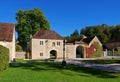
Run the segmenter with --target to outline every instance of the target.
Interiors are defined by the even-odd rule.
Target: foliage
[[[9,49],[6,48],[0,45],[0,71],[3,70],[7,69],[9,65]]]
[[[111,33],[112,33],[111,40],[120,40],[120,36],[119,38],[120,32],[120,25],[116,25],[118,26],[112,28]]]
[[[91,36],[92,37],[96,35],[103,44],[104,44],[110,41],[116,41],[120,40],[120,36],[119,38],[120,32],[120,25],[113,26],[109,26],[105,24],[101,24],[103,25],[90,26],[86,27],[81,30],[80,34],[83,34],[88,37]]]
[[[24,10],[26,11],[22,10],[19,10],[16,15],[16,19],[17,21],[16,26],[16,30],[18,33],[18,38],[19,44],[24,48],[22,49],[26,50],[27,42],[29,42],[30,38],[30,35],[34,35],[38,30],[49,30],[50,29],[50,25],[48,21],[44,15],[41,9],[36,8],[33,10]]]
[[[101,25],[91,26],[84,28],[81,30],[81,34],[83,34],[88,37],[92,37],[97,36],[102,43],[104,43],[108,42],[111,37],[111,35],[110,30],[108,25],[104,24]]]
[[[80,40],[82,36],[80,35],[85,35],[87,37],[92,37],[97,36],[101,43],[104,44],[105,44],[110,41],[120,41],[120,36],[119,38],[120,32],[120,24],[115,26],[109,26],[105,24],[101,24],[103,25],[88,26],[84,28],[82,28],[79,34],[78,30],[76,30],[69,36],[64,37],[69,41],[67,42],[73,42],[77,40]]]
[[[34,61],[30,60],[32,61],[28,61],[21,63],[16,63],[19,64],[15,67],[16,66],[9,66],[11,67],[7,70],[1,73],[0,74],[0,82],[119,82],[120,78],[120,73],[116,73],[103,71],[89,68],[81,67],[75,65],[67,64],[67,67],[63,69],[61,66],[61,63],[55,62],[46,62],[38,61]],[[10,78],[13,77],[15,78]]]
[[[75,30],[70,36],[66,36],[65,38],[67,41],[68,42],[73,42],[78,41],[83,37],[79,34],[78,30]]]
[[[99,46],[101,45],[97,42],[95,42],[91,45],[95,46],[95,51],[92,52],[90,56],[92,58],[101,57],[102,55],[102,46]]]
[[[16,45],[16,51],[19,52],[23,51],[22,47],[20,45]]]

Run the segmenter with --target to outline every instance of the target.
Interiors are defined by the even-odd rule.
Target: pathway
[[[120,72],[120,64],[93,64],[89,63],[81,62],[74,60],[66,60],[66,62],[72,64],[76,65],[90,68],[99,69],[107,71],[116,72]],[[56,60],[59,61],[63,61],[61,60]]]

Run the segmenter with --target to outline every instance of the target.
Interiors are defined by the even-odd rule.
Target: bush
[[[0,71],[3,70],[7,69],[9,65],[9,49],[4,47],[0,45]]]
[[[91,55],[91,59],[92,58],[102,57],[102,48],[98,42],[94,42],[92,45],[96,47],[96,51],[93,51]]]
[[[20,45],[16,45],[16,51],[18,52],[23,51],[22,47]]]

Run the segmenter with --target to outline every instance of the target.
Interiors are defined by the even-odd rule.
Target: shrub
[[[3,70],[7,69],[9,65],[9,49],[4,47],[0,45],[0,71]]]
[[[21,52],[19,51],[23,51],[22,47],[20,45],[16,45],[16,51]]]
[[[102,55],[102,48],[98,42],[94,42],[92,45],[96,47],[96,51],[93,51],[91,55],[91,58],[101,57]]]

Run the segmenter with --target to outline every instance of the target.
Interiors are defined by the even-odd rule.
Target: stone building
[[[13,60],[15,57],[15,25],[10,23],[0,23],[0,45],[1,45],[9,49],[10,55],[10,61],[14,61]]]
[[[89,58],[98,57],[96,56],[92,56],[92,52],[93,53],[97,51],[100,51],[100,50],[97,50],[97,48],[94,44],[94,43],[98,43],[98,45],[102,48],[102,45],[101,43],[96,36],[91,38],[88,38],[84,36],[83,37],[80,41],[75,41],[75,43],[70,43],[68,44],[67,42],[66,47],[66,58],[71,59],[85,58]],[[99,54],[101,57],[102,55],[102,53]],[[101,52],[102,52],[102,50],[101,48]]]
[[[32,57],[31,55],[32,59],[39,59],[54,58],[62,58],[63,54],[63,37],[62,37],[54,31],[45,30],[41,30],[39,31],[32,37],[31,42],[31,49]]]
[[[63,40],[64,40],[63,37],[62,37],[54,31],[42,30],[39,31],[32,37],[31,42],[31,52],[32,56],[31,54],[32,59],[39,59],[54,58],[63,58],[63,47],[64,49]],[[84,58],[91,58],[92,56],[91,54],[97,51],[99,51],[94,44],[94,43],[98,43],[98,45],[102,48],[102,45],[101,43],[96,36],[91,38],[88,38],[84,36],[80,41],[75,41],[75,43],[65,43],[65,58],[71,59]],[[102,56],[102,53],[100,53],[100,56]],[[101,52],[102,50],[101,48]]]

